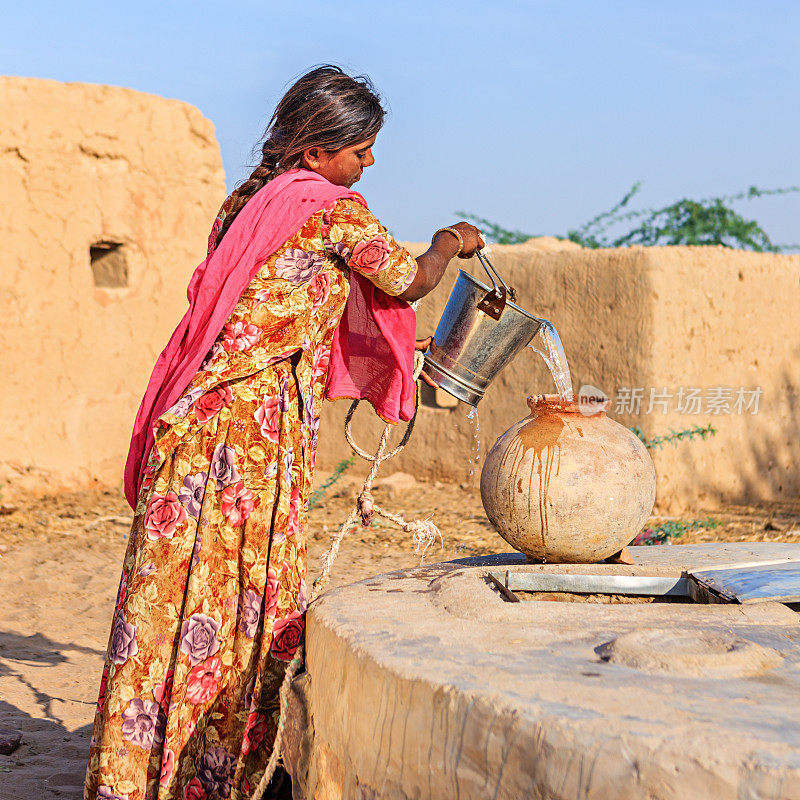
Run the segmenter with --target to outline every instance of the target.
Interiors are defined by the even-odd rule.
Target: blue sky
[[[754,184],[766,187],[800,185],[800,4],[793,0],[661,2],[518,0],[372,3],[349,0],[286,3],[177,1],[125,3],[27,1],[5,7],[0,35],[0,73],[119,85],[191,102],[215,123],[230,188],[249,173],[252,149],[287,83],[314,64],[330,61],[371,76],[391,110],[375,149],[377,161],[358,186],[376,213],[401,239],[423,240],[463,209],[532,233],[561,234],[615,203],[636,180],[644,181],[641,204],[661,205],[686,196],[697,198],[730,193]],[[800,242],[800,194],[740,204],[738,210],[759,220],[776,243]]]

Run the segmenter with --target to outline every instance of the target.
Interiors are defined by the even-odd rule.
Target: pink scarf
[[[253,196],[236,217],[217,248],[215,242],[220,223],[216,222],[210,237],[207,257],[195,270],[187,290],[189,308],[156,362],[136,417],[124,475],[126,499],[135,508],[146,464],[155,439],[154,429],[159,417],[174,405],[188,387],[241,296],[267,258],[273,254],[317,212],[337,199],[350,198],[367,205],[358,193],[333,184],[314,172],[295,168],[275,178]],[[409,419],[414,415],[415,391],[413,372],[416,318],[410,305],[377,289],[364,277],[351,270],[351,292],[340,324],[334,332],[325,397],[367,399],[381,417],[392,422]]]

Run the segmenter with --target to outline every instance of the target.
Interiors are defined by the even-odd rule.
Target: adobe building
[[[186,308],[185,286],[195,266],[204,258],[208,231],[225,194],[222,162],[212,123],[188,103],[115,87],[0,76],[0,106],[4,111],[0,135],[0,315],[0,344],[3,354],[2,428],[0,432],[0,479],[6,499],[19,490],[41,491],[99,483],[119,486],[132,422],[153,363]]]

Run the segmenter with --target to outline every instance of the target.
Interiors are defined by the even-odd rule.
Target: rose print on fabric
[[[205,752],[198,766],[198,778],[208,794],[217,793],[222,797],[227,798],[230,794],[230,783],[233,776],[234,758],[224,747],[210,747]]]
[[[215,415],[224,407],[229,405],[233,402],[233,397],[228,383],[222,383],[207,392],[196,401],[194,407],[197,420],[199,424],[204,424]]]
[[[254,712],[249,715],[242,745],[242,753],[246,755],[257,748],[261,744],[268,729],[266,718],[262,713]]]
[[[185,785],[182,800],[206,800],[206,792],[198,778],[194,777]]]
[[[240,481],[240,476],[235,466],[235,452],[233,448],[227,447],[224,443],[220,443],[216,447],[213,454],[210,470],[210,478],[214,480],[217,491],[222,491],[226,485]]]
[[[264,603],[265,615],[271,618],[276,617],[280,588],[276,570],[269,567],[265,588]]]
[[[280,425],[281,405],[281,398],[268,396],[263,399],[262,405],[257,408],[254,416],[260,427],[261,434],[270,441],[277,443],[279,436]]]
[[[222,344],[224,349],[229,352],[243,352],[249,349],[257,343],[261,334],[261,329],[254,324],[241,321],[226,324],[222,332]]]
[[[193,475],[187,475],[183,480],[183,485],[179,493],[180,500],[185,507],[189,515],[194,518],[199,517],[206,485],[207,475],[205,472],[200,472]]]
[[[309,284],[309,288],[311,292],[312,302],[312,311],[315,311],[326,303],[330,295],[331,280],[330,275],[325,272],[319,272],[310,279]]]
[[[108,654],[111,662],[118,665],[125,663],[129,657],[135,655],[138,651],[138,647],[135,636],[136,630],[135,626],[127,622],[124,613],[120,612],[116,617],[112,631]]]
[[[187,511],[181,504],[177,494],[173,492],[169,492],[164,496],[154,493],[145,513],[144,526],[147,531],[147,538],[153,542],[163,538],[171,539],[178,525],[185,521],[188,517]]]
[[[154,688],[154,698],[165,713],[170,709],[170,703],[175,670],[169,669],[165,674],[164,680]]]
[[[314,275],[321,270],[325,262],[323,257],[319,254],[289,247],[275,262],[275,269],[278,276],[285,279],[294,284],[307,282]]]
[[[164,752],[162,759],[159,784],[164,787],[168,785],[174,770],[175,762],[174,753],[171,749],[167,748]]]
[[[330,242],[326,243],[326,251],[331,255],[342,259],[346,262],[348,262],[353,252],[344,244],[346,243],[339,241],[341,242]]]
[[[164,715],[158,703],[154,701],[143,700],[139,698],[133,698],[123,713],[122,726],[122,737],[132,744],[147,750],[152,749],[153,745],[163,740],[163,725],[165,721]]]
[[[193,667],[187,679],[187,689],[186,696],[190,703],[197,705],[205,703],[212,699],[216,694],[223,676],[222,669],[222,663],[219,658],[215,657]]]
[[[324,208],[321,213],[320,231],[323,238],[328,237],[331,223],[331,215],[335,205],[335,201]]]
[[[350,266],[365,274],[377,273],[389,265],[391,248],[387,239],[379,235],[368,240],[360,242],[353,248],[352,256],[349,261]]]
[[[156,565],[152,562],[148,562],[139,569],[138,574],[141,577],[147,577],[157,571]]]
[[[327,374],[328,370],[330,354],[330,348],[320,345],[315,349],[312,362],[313,376],[314,382],[324,380]],[[309,392],[309,397],[312,397]]]
[[[292,611],[288,616],[282,619],[276,619],[273,628],[273,639],[270,649],[270,655],[281,661],[291,661],[297,648],[302,643],[304,628],[304,619],[298,611]]]
[[[221,501],[222,514],[228,519],[231,525],[236,526],[240,525],[247,520],[257,504],[257,500],[252,492],[245,488],[243,481],[230,485],[223,490]]]
[[[261,602],[261,597],[259,593],[251,589],[245,589],[238,605],[238,628],[249,638],[253,638],[257,630],[258,624],[260,618]]]
[[[195,389],[182,397],[166,412],[172,414],[177,417],[183,418],[187,415],[195,400],[203,393],[202,389]]]
[[[196,613],[191,615],[189,619],[183,622],[181,629],[181,638],[180,651],[187,654],[191,665],[195,666],[217,652],[220,647],[218,636],[221,624],[212,618],[202,613]]]

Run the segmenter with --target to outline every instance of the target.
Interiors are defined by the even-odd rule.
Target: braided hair
[[[278,104],[267,127],[261,147],[262,160],[247,179],[235,189],[231,197],[231,206],[224,219],[216,241],[220,242],[238,213],[253,196],[271,179],[282,173],[300,165],[303,152],[308,148],[316,146],[331,153],[366,140],[380,131],[385,115],[380,99],[368,77],[364,76],[351,77],[338,66],[324,65],[315,68],[298,79],[288,90]]]

